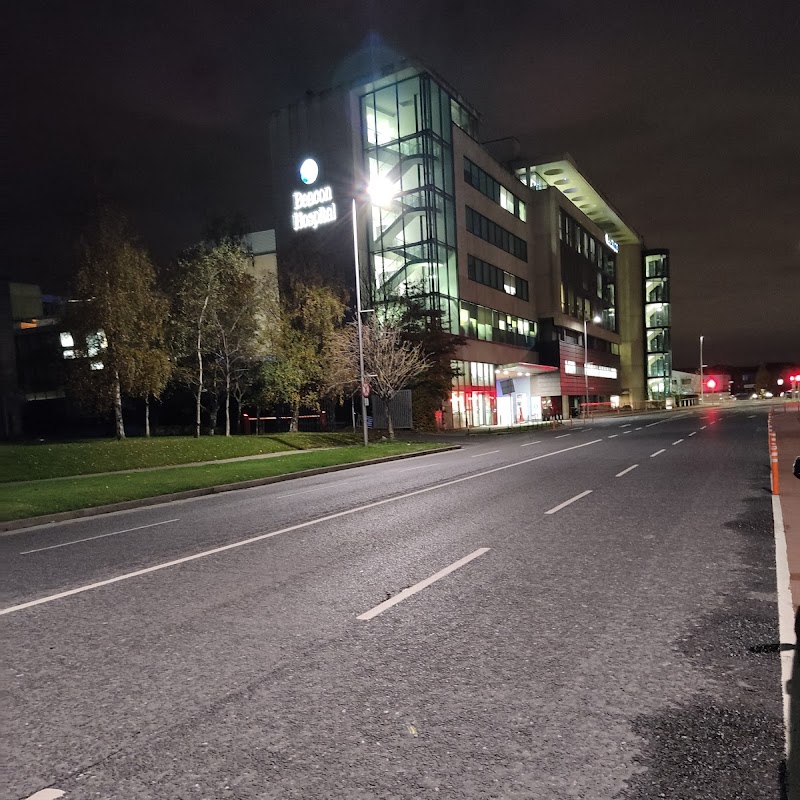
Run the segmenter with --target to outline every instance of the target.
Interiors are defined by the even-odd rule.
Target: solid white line
[[[108,579],[9,607],[0,610],[0,616],[43,604],[136,577],[268,539],[281,534],[305,528],[383,505],[441,489],[463,482],[510,469],[567,452],[587,447],[602,441],[598,439],[592,441],[481,471],[472,475],[464,476],[395,496],[390,497],[307,521],[275,531],[259,535],[184,557],[113,577]]]
[[[781,666],[785,737],[785,752],[789,751],[789,716],[790,700],[787,687],[791,678],[796,641],[787,549],[780,499],[779,495],[772,495],[772,507],[774,524],[777,585]]]
[[[664,450],[666,449],[661,449],[651,454],[650,457],[651,458],[655,457],[660,454],[666,451]]]
[[[695,435],[696,435],[697,431],[694,431],[690,433],[689,432],[688,436],[691,437]]]
[[[685,440],[681,438],[672,443],[672,446],[675,446]]]
[[[396,595],[390,598],[357,617],[360,620],[369,620],[382,613],[400,602],[417,593],[478,557],[489,551],[490,548],[481,548],[457,561],[426,579],[414,585],[403,590]]]
[[[66,793],[62,790],[52,788],[48,788],[39,791],[24,800],[55,800],[63,796]]]
[[[523,447],[541,443],[541,440],[536,440],[538,441],[535,441],[524,443],[519,446]]]
[[[630,472],[635,469],[640,465],[636,464],[635,464],[618,473],[617,473],[615,477],[619,478]]]
[[[475,454],[471,456],[472,458],[500,452],[499,448],[498,450],[494,450],[481,453]]]
[[[178,518],[140,526],[115,532],[108,533],[63,543],[27,551],[21,551],[21,555],[29,554],[59,548],[93,540],[122,534],[135,531],[158,526],[179,521]]]
[[[614,435],[610,435],[606,438],[617,438],[618,436],[618,434],[612,434]]]
[[[592,493],[593,490],[587,490],[579,494],[551,509],[545,512],[548,516],[557,512],[563,508],[588,495]]]
[[[557,439],[558,439],[566,437],[571,435],[570,433],[566,433],[566,434],[559,435],[554,438]]]

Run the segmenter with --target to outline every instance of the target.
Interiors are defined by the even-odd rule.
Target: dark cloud
[[[529,154],[569,152],[650,245],[672,248],[675,365],[693,366],[698,335],[705,335],[707,360],[739,363],[797,358],[800,275],[796,188],[800,184],[798,16],[795,2],[656,3],[640,2],[422,0],[307,3],[227,2],[52,3],[33,0],[11,10],[8,75],[15,76],[11,89],[9,274],[61,291],[71,268],[71,248],[86,211],[99,191],[129,209],[146,242],[161,261],[198,236],[209,215],[243,212],[255,227],[269,226],[271,214],[265,134],[268,111],[293,101],[307,89],[322,89],[353,73],[359,62],[385,59],[387,50],[405,51],[431,65],[483,112],[485,139],[515,134]]]

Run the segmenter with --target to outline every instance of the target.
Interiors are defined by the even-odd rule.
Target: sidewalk
[[[772,416],[772,425],[777,437],[778,458],[779,494],[787,547],[793,609],[800,607],[800,480],[794,477],[792,471],[795,458],[800,457],[800,405],[788,405],[776,408]]]

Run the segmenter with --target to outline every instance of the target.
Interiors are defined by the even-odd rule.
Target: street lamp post
[[[355,197],[352,201],[352,217],[356,298],[357,324],[359,355],[360,381],[361,407],[363,439],[363,445],[368,447],[368,429],[366,411],[366,401],[365,390],[366,384],[364,360],[361,298],[357,222],[357,211]]]
[[[700,349],[700,404],[703,405],[704,401],[704,395],[703,372],[704,365],[703,360],[703,346],[704,336],[700,335],[699,339]]]
[[[584,334],[584,368],[585,390],[584,422],[588,417],[589,393],[588,374],[587,370],[588,364],[588,340],[587,321],[585,315],[583,320]],[[602,321],[598,315],[595,315],[591,320],[596,324]]]

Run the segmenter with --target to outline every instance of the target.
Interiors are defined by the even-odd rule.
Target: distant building
[[[269,128],[278,256],[296,246],[312,246],[322,253],[331,276],[345,286],[355,286],[355,250],[365,307],[383,303],[395,294],[413,290],[431,308],[440,311],[445,328],[468,339],[455,364],[460,370],[444,415],[449,427],[509,424],[579,413],[584,402],[642,407],[649,401],[662,404],[671,389],[671,360],[668,250],[648,250],[642,238],[567,155],[546,159],[522,158],[511,140],[483,145],[478,139],[479,113],[448,83],[421,64],[405,61],[360,81],[313,94],[271,115]],[[355,209],[356,232],[354,241],[351,207]]]

